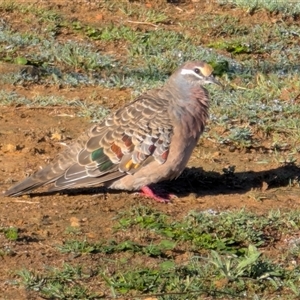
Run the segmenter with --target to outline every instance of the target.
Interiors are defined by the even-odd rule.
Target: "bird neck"
[[[196,139],[198,139],[204,130],[208,118],[209,100],[208,91],[204,88],[198,84],[190,84],[187,86],[186,84],[182,86],[169,85],[167,89],[170,94],[169,99],[174,99],[172,104],[170,106],[170,114],[174,117],[175,121],[182,129],[185,134],[187,133]]]

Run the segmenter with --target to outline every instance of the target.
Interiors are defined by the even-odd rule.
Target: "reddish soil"
[[[164,212],[177,220],[192,210],[200,211],[208,209],[213,209],[218,211],[240,209],[244,208],[262,214],[272,209],[292,210],[300,206],[300,192],[298,186],[288,180],[297,176],[298,167],[282,165],[275,160],[273,155],[256,151],[235,150],[230,152],[228,147],[219,145],[202,138],[192,156],[186,170],[178,180],[160,184],[162,188],[178,196],[169,204],[161,204],[132,193],[99,190],[99,195],[93,190],[64,194],[25,196],[17,198],[7,198],[0,195],[1,210],[0,215],[0,227],[18,227],[20,236],[18,242],[10,242],[0,233],[0,241],[1,248],[7,247],[13,249],[14,255],[3,256],[0,271],[0,299],[33,299],[29,292],[13,286],[6,281],[15,278],[14,272],[22,268],[39,271],[48,265],[60,267],[63,261],[68,261],[68,257],[57,252],[55,246],[64,242],[66,228],[76,222],[85,236],[93,241],[111,239],[113,234],[112,226],[116,223],[113,219],[120,210],[142,204]],[[43,108],[9,107],[0,108],[0,190],[4,191],[15,182],[21,180],[36,169],[50,161],[63,147],[62,143],[71,141],[90,126],[89,120],[75,117],[76,109],[68,107],[47,107]],[[94,95],[92,100],[113,110],[130,100],[130,91],[107,90],[100,87],[61,88],[36,85],[25,87],[3,84],[1,88],[7,91],[14,91],[31,99],[34,95],[58,95],[70,99],[78,98],[85,101],[90,94]],[[62,1],[52,1],[52,6],[59,9],[71,19],[76,18],[85,23],[106,22],[113,20],[113,16],[106,16],[101,9],[96,10],[80,1],[69,7]],[[191,4],[184,4],[177,6],[169,4],[168,9],[174,13],[171,24],[162,26],[176,26],[180,19],[184,20],[196,14],[199,5],[196,1]],[[16,29],[24,30],[23,23],[18,22],[21,16],[15,13],[8,16]],[[246,23],[261,22],[263,18],[267,19],[271,17],[262,12],[248,19],[243,19]],[[233,174],[225,174],[222,169],[235,166]],[[68,32],[62,32],[59,39],[70,39]],[[267,159],[269,164],[258,163]],[[216,8],[206,6],[208,11]],[[217,12],[222,13],[222,8],[218,8]],[[296,154],[298,162],[300,157]],[[79,259],[84,262],[84,257]]]

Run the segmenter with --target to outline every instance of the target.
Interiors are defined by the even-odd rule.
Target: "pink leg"
[[[145,186],[141,188],[141,194],[145,196],[153,199],[158,202],[166,203],[170,202],[170,199],[166,198],[163,198],[155,194],[150,188],[151,187]]]

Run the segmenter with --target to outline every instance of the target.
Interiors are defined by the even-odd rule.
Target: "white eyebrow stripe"
[[[186,69],[182,69],[181,72],[182,75],[193,75],[199,78],[202,78],[202,76],[200,76],[193,71],[194,70]]]

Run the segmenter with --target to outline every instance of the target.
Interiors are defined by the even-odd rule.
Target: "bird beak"
[[[220,86],[224,89],[224,86],[212,75],[206,77],[207,83],[211,83],[216,84]]]

